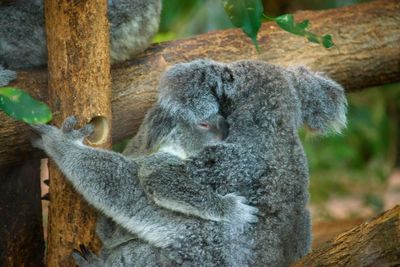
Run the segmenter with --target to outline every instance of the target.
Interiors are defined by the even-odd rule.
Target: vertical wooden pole
[[[48,54],[49,88],[50,104],[54,113],[54,122],[58,127],[65,118],[71,115],[76,115],[81,126],[91,120],[95,125],[95,133],[90,139],[89,144],[109,149],[111,142],[111,104],[110,100],[111,94],[109,47],[109,31],[107,15],[107,0],[45,0],[45,11]],[[48,250],[47,261],[48,266],[75,266],[70,256],[73,248],[77,248],[79,244],[88,245],[90,249],[95,250],[99,247],[95,234],[95,213],[72,188],[62,175],[55,165],[51,163],[49,169],[51,182],[50,191],[51,197],[49,215]]]

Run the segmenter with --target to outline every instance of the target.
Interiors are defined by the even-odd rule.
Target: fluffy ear
[[[159,86],[159,97],[158,102],[160,106],[174,116],[181,117],[186,121],[197,122],[207,118],[212,115],[218,113],[220,108],[220,99],[224,94],[226,79],[226,70],[227,68],[225,64],[216,62],[211,60],[197,60],[187,63],[177,64],[168,69],[162,77]]]
[[[322,74],[313,72],[305,67],[298,67],[290,70],[292,77],[292,81],[298,94],[300,101],[302,122],[312,129],[322,133],[326,133],[332,130],[338,133],[346,126],[346,121],[347,101],[344,93],[344,89],[336,82]]]

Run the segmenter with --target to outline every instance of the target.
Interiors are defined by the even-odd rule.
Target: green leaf
[[[327,35],[323,35],[322,38],[322,45],[326,48],[330,48],[334,46],[333,39],[332,41],[332,36],[329,34],[325,34]]]
[[[32,98],[29,94],[22,90],[17,88],[7,87],[2,87],[0,90],[0,109],[10,116],[16,119],[21,120],[27,123],[32,124],[45,123],[51,120],[52,116],[50,108],[44,103],[36,100]]]
[[[305,20],[297,24],[299,28],[304,29],[302,30],[306,30],[308,28],[309,24],[309,20]]]
[[[324,46],[325,48],[329,48],[334,46],[331,35],[325,35],[321,36],[311,32],[307,30],[309,24],[309,20],[305,20],[299,23],[295,23],[293,14],[286,14],[275,18],[271,18],[277,23],[277,25],[284,30],[296,35],[303,36],[311,42],[320,44]]]
[[[225,10],[234,26],[242,29],[245,34],[250,38],[258,51],[257,35],[260,28],[262,22],[263,10],[262,0],[222,0]]]

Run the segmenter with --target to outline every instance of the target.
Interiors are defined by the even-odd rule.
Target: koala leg
[[[103,216],[99,214],[97,219],[96,232],[102,243],[104,248],[111,249],[117,246],[130,240],[137,239],[137,236],[136,236],[120,226],[110,218]]]
[[[88,249],[84,245],[80,245],[80,249],[79,250],[75,250],[72,254],[72,256],[79,267],[104,267],[105,265],[104,261]]]
[[[297,260],[306,255],[311,249],[311,222],[310,215],[309,211],[305,210],[303,214],[299,214],[297,222],[294,226],[292,238],[288,243],[287,251],[291,251],[291,254],[286,256],[293,262]]]
[[[11,70],[5,69],[1,64],[0,67],[0,87],[7,86],[12,80],[16,79],[16,72]]]
[[[105,266],[119,266],[124,267],[128,266],[141,267],[151,267],[170,266],[174,266],[172,265],[164,264],[160,256],[160,250],[148,243],[141,240],[135,239],[137,240],[131,240],[122,244],[112,249],[104,249],[101,253],[101,257],[104,258]]]

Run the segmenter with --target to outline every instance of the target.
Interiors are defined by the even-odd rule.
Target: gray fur
[[[16,77],[16,73],[15,71],[4,69],[0,64],[0,87],[8,85],[10,81],[14,80]]]
[[[143,262],[127,256],[124,249],[119,249],[122,243],[138,241],[137,237],[148,242],[150,247],[159,248],[168,248],[167,259],[163,260],[164,264],[174,265],[184,257],[190,256],[190,262],[201,262],[200,255],[191,255],[193,237],[198,236],[197,246],[199,251],[203,242],[199,232],[200,228],[192,225],[199,224],[199,219],[195,221],[187,216],[181,218],[170,211],[158,208],[156,204],[167,209],[215,221],[227,222],[236,228],[242,228],[244,224],[257,221],[256,213],[257,209],[246,205],[244,198],[233,194],[219,195],[211,191],[208,187],[189,181],[182,168],[182,160],[168,153],[158,152],[144,158],[124,158],[118,154],[103,150],[97,150],[86,147],[82,144],[83,136],[88,133],[87,127],[80,130],[71,130],[75,119],[71,118],[64,123],[62,130],[46,125],[34,126],[42,135],[42,139],[37,140],[33,145],[45,150],[60,167],[78,191],[82,193],[88,201],[108,217],[113,219],[118,225],[105,218],[101,218],[98,225],[98,233],[103,242],[103,258],[106,258],[106,266],[120,265],[125,266],[147,266],[148,258],[142,258]],[[170,127],[164,138],[153,140],[152,147],[163,148],[166,138],[169,146],[174,139],[180,142],[173,145],[182,147],[188,154],[197,152],[202,147],[207,144],[211,145],[220,142],[208,137],[206,133],[197,130],[179,119],[170,121],[156,105],[148,116],[152,121],[147,126],[161,121],[155,117],[161,115],[164,123],[150,129]],[[190,142],[184,138],[194,137],[204,142]],[[115,191],[109,192],[111,188],[125,188],[125,191]],[[178,259],[175,254],[178,248],[182,250],[181,255]],[[178,171],[173,180],[168,179],[174,171]],[[82,257],[75,255],[77,262],[82,264]],[[116,174],[110,176],[105,170],[113,170]],[[149,153],[154,149],[149,146],[145,150]],[[89,257],[93,260],[86,266],[94,266],[93,261],[94,257]],[[194,227],[193,231],[185,231],[190,227]],[[151,136],[155,133],[147,133],[146,136]],[[78,170],[85,167],[84,173]],[[91,165],[90,169],[86,168],[87,164]],[[148,198],[155,201],[150,203]],[[117,248],[116,252],[109,253]],[[211,133],[211,136],[219,134]],[[183,243],[185,248],[181,249]],[[136,173],[139,179],[135,178]]]
[[[17,0],[9,5],[0,5],[0,86],[8,84],[10,80],[7,70],[2,67],[14,70],[43,66],[47,64],[47,51],[44,25],[43,0]],[[109,2],[109,10],[110,30],[111,58],[113,62],[120,62],[131,58],[149,46],[153,36],[158,30],[161,8],[161,0],[114,0]]]
[[[199,60],[189,63],[176,65],[166,72],[160,83],[160,98],[147,116],[137,135],[128,146],[124,155],[87,147],[76,141],[77,137],[51,126],[39,126],[43,138],[37,143],[52,157],[75,187],[88,201],[113,221],[104,217],[99,223],[99,233],[104,245],[100,258],[108,266],[286,266],[307,253],[311,244],[310,217],[306,207],[308,200],[308,168],[304,152],[296,130],[303,124],[322,133],[328,132],[329,127],[337,130],[345,125],[346,101],[343,88],[323,75],[312,72],[304,67],[287,69],[257,61],[241,61],[227,64],[206,60]],[[181,140],[188,128],[181,128],[180,124],[199,122],[215,113],[222,113],[229,123],[229,134],[225,141],[211,144],[202,144],[203,148],[183,159],[157,150],[165,140]],[[215,220],[215,208],[219,207],[219,200],[228,198],[233,192],[247,199],[249,205],[259,208],[259,220],[254,224],[246,224],[252,220],[225,219]],[[172,200],[192,209],[180,208],[173,212],[163,199]],[[151,152],[149,156],[135,157],[136,150],[140,156]],[[200,211],[202,216],[195,212],[181,214],[192,210]],[[184,131],[172,131],[178,127]],[[242,215],[244,209],[236,209]]]

